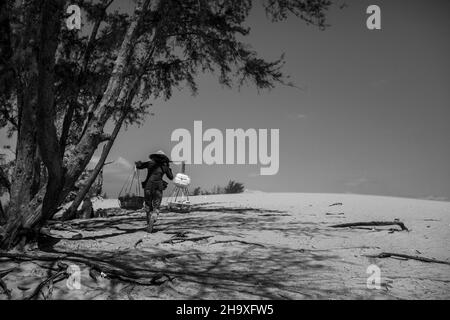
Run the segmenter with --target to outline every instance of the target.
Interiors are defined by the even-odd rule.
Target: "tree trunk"
[[[83,137],[68,157],[64,167],[60,157],[59,146],[54,120],[53,87],[53,66],[59,28],[61,21],[61,11],[63,0],[42,2],[35,0],[40,5],[31,10],[26,10],[29,16],[34,16],[37,12],[41,12],[39,23],[41,37],[37,41],[42,52],[39,52],[39,61],[34,53],[31,58],[31,78],[26,88],[32,88],[32,103],[26,103],[22,109],[21,129],[19,133],[17,159],[19,160],[15,170],[19,179],[15,180],[12,187],[12,197],[14,201],[13,214],[9,219],[2,236],[0,247],[8,249],[15,245],[23,231],[28,232],[41,226],[54,214],[57,208],[73,188],[75,183],[89,162],[99,143],[103,141],[103,129],[115,110],[114,106],[121,105],[127,97],[130,87],[128,82],[124,84],[130,60],[133,54],[135,42],[143,12],[149,5],[150,0],[139,0],[116,59],[114,67],[108,85]],[[42,159],[47,169],[48,175],[48,180],[46,188],[42,188],[31,201],[23,201],[23,197],[29,194],[32,174],[26,175],[32,166],[36,149],[36,127],[38,127],[37,135]],[[37,21],[27,21],[27,23],[35,26]],[[36,123],[35,114],[39,119],[39,128]],[[40,41],[45,38],[46,44]],[[36,108],[38,100],[41,104]],[[25,188],[27,192],[20,192]],[[34,35],[38,33],[27,33]]]
[[[11,186],[11,184],[7,175],[4,171],[2,167],[0,167],[0,189],[3,188],[9,194]],[[6,211],[5,211],[1,202],[0,200],[0,226],[4,225],[7,221],[7,216]]]
[[[85,184],[78,193],[76,197],[69,208],[63,215],[62,220],[69,220],[74,218],[77,212],[79,206],[88,193],[93,184],[96,180],[99,174],[102,170],[105,163],[107,157],[111,149],[125,119],[127,114],[125,110],[116,124],[110,138],[104,147],[101,154],[100,158],[93,171],[88,179]]]
[[[11,188],[11,184],[8,177],[7,173],[4,171],[2,167],[0,167],[0,186],[6,189],[8,192],[9,193]]]
[[[27,11],[22,13],[20,20],[25,25],[18,36],[19,42],[17,52],[15,52],[17,63],[22,70],[21,74],[17,78],[17,90],[19,114],[19,124],[16,151],[15,167],[13,173],[14,180],[12,181],[10,193],[10,201],[7,214],[8,221],[4,229],[4,234],[2,238],[1,248],[9,248],[18,235],[23,213],[28,211],[28,205],[31,199],[31,191],[33,179],[33,165],[36,153],[37,144],[36,133],[36,121],[35,112],[38,98],[37,93],[38,78],[37,53],[35,45],[37,30],[36,16],[31,14],[39,11],[39,1],[31,1],[28,5],[29,7]]]
[[[35,225],[26,225],[26,221],[35,214],[33,203],[44,201],[44,208],[51,210],[53,206],[53,200],[61,185],[61,170],[55,167],[55,156],[51,154],[54,146],[56,131],[54,127],[52,110],[53,106],[53,70],[55,54],[63,9],[64,0],[54,1],[31,1],[24,10],[23,21],[27,22],[23,32],[19,37],[21,41],[17,54],[23,55],[19,58],[24,70],[19,76],[21,81],[18,90],[20,115],[21,114],[16,153],[16,163],[13,176],[15,177],[11,187],[11,199],[8,211],[8,219],[0,245],[1,248],[10,248],[15,245],[23,232],[28,233]],[[43,161],[48,169],[49,175],[47,188],[49,192],[44,196],[36,199],[31,199],[36,153],[38,140]],[[36,196],[42,195],[41,190]],[[39,118],[39,131],[37,124]]]
[[[59,142],[60,148],[60,152],[59,156],[62,160],[63,159],[67,142],[68,137],[70,132],[70,128],[72,123],[73,116],[75,112],[76,102],[76,97],[70,97],[71,100],[68,105],[68,108],[64,116],[62,127],[61,134]]]
[[[64,116],[62,128],[61,133],[60,144],[61,158],[63,158],[68,138],[73,117],[81,87],[84,81],[85,76],[88,69],[89,60],[92,52],[94,48],[94,45],[100,26],[106,15],[106,11],[111,4],[112,4],[113,0],[109,0],[101,10],[101,14],[99,14],[95,22],[89,38],[89,40],[84,53],[82,62],[82,66],[80,71],[75,82],[76,88],[75,86],[74,91],[69,100],[68,109]]]
[[[5,224],[6,224],[7,220],[7,216],[3,208],[3,206],[0,200],[0,226],[1,226]]]
[[[10,93],[12,90],[14,82],[10,80],[15,76],[13,76],[12,67],[8,62],[12,54],[10,20],[7,0],[0,0],[0,92],[5,93]]]
[[[43,173],[42,160],[40,156],[39,149],[40,148],[37,148],[35,157],[34,161],[33,172],[33,182],[31,188],[31,198],[33,198],[38,192],[42,186],[44,176]]]
[[[39,125],[39,129],[37,133],[40,154],[48,172],[48,176],[47,185],[42,207],[43,217],[40,222],[45,222],[47,218],[51,216],[59,204],[59,194],[64,182],[64,170],[55,123],[54,88],[54,75],[55,55],[58,44],[58,39],[61,28],[61,23],[63,16],[63,11],[66,0],[43,0],[42,9],[40,31],[40,46],[38,63],[39,69],[38,102],[37,118]]]
[[[137,3],[136,9],[116,59],[114,68],[106,90],[98,106],[94,112],[85,132],[77,145],[67,158],[69,159],[66,164],[67,172],[63,192],[66,196],[73,187],[76,181],[88,164],[98,145],[102,141],[103,129],[109,119],[116,109],[115,106],[121,106],[129,94],[130,85],[126,83],[125,79],[129,62],[134,50],[134,44],[143,9],[148,6],[149,1],[146,0],[144,6],[142,0]]]

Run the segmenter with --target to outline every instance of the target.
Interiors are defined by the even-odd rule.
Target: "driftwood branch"
[[[393,222],[387,221],[371,221],[369,222],[360,222],[348,223],[332,225],[331,227],[334,228],[358,227],[361,226],[382,226],[397,225],[404,231],[409,231],[407,227],[405,226],[403,222],[397,221],[391,221]]]
[[[340,202],[335,202],[337,203],[330,204],[329,207],[336,206],[340,206],[344,205]]]
[[[386,252],[382,252],[382,253],[375,255],[366,255],[367,257],[376,258],[387,258],[391,257],[394,258],[398,258],[411,259],[428,263],[434,263],[450,265],[449,261],[438,260],[433,258],[429,258],[417,256],[402,254]]]

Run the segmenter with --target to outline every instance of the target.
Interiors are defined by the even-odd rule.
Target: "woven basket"
[[[169,210],[170,211],[178,213],[189,213],[191,210],[191,204],[189,203],[171,202],[170,203],[169,201],[167,206]]]
[[[118,198],[121,209],[134,210],[142,209],[143,207],[144,201],[144,197],[140,196],[124,196]]]

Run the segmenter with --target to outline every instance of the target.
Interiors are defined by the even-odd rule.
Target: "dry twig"
[[[449,261],[438,260],[433,258],[429,258],[417,256],[402,254],[386,252],[382,252],[382,253],[375,255],[366,255],[367,257],[376,258],[390,258],[388,257],[396,258],[411,259],[428,263],[434,263],[450,265]]]
[[[382,226],[397,225],[404,231],[409,231],[407,227],[405,226],[403,222],[395,220],[393,221],[378,221],[360,222],[348,223],[332,225],[331,227],[334,228],[357,227],[362,226]]]

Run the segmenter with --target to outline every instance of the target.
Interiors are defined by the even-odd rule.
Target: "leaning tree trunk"
[[[126,79],[130,59],[134,51],[134,45],[142,15],[143,10],[149,6],[149,0],[139,0],[133,16],[122,43],[121,47],[117,56],[112,74],[102,98],[92,117],[84,133],[79,142],[70,153],[66,165],[67,171],[65,177],[64,186],[61,191],[60,204],[73,188],[73,186],[88,164],[99,144],[104,141],[110,139],[110,136],[106,136],[103,132],[103,128],[116,110],[116,106],[123,106],[130,94],[131,89],[135,83]]]
[[[111,135],[111,136],[106,144],[103,149],[100,158],[93,171],[88,179],[85,184],[78,193],[71,205],[66,212],[64,212],[62,219],[67,220],[73,219],[76,215],[78,207],[82,202],[88,193],[93,184],[96,180],[99,174],[102,170],[104,166],[107,157],[114,143],[127,114],[124,110],[120,118],[117,122]]]

